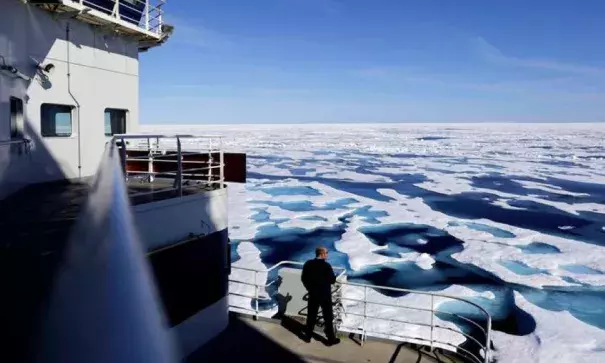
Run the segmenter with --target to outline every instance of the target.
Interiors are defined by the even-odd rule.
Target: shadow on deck
[[[232,313],[228,328],[216,338],[194,353],[188,358],[187,363],[215,362],[295,362],[332,363],[348,362],[397,363],[413,363],[438,362],[451,363],[460,361],[441,354],[428,352],[423,349],[415,348],[409,344],[384,341],[366,341],[362,347],[356,341],[349,337],[341,337],[342,342],[335,346],[326,346],[324,340],[319,336],[310,343],[304,342],[300,337],[303,325],[295,320],[284,317],[280,325],[278,321],[256,321]]]

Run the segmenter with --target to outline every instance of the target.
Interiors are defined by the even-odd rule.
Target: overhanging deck
[[[63,16],[71,17],[83,22],[125,35],[134,37],[142,42],[143,48],[162,43],[170,34],[172,27],[163,24],[163,12],[162,7],[164,0],[151,1],[147,0],[28,0],[28,2],[50,12]]]

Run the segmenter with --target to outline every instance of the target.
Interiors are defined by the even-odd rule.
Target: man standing
[[[328,252],[327,248],[321,246],[316,248],[316,258],[308,261],[304,265],[301,278],[303,284],[308,292],[308,311],[305,341],[309,342],[312,336],[314,327],[317,319],[318,308],[321,307],[325,323],[325,331],[328,341],[328,345],[335,345],[341,341],[335,337],[333,322],[333,314],[331,294],[331,285],[337,281],[331,265],[326,260],[328,256]]]

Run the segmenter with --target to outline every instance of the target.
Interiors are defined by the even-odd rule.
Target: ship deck
[[[389,341],[367,340],[362,347],[358,341],[351,337],[341,337],[341,343],[334,346],[327,346],[320,334],[308,344],[300,338],[303,327],[302,323],[290,318],[284,318],[281,322],[261,320],[257,321],[232,313],[227,329],[214,339],[190,356],[186,363],[217,362],[281,362],[338,363],[342,362],[387,363],[432,363],[439,362],[450,363],[461,362],[454,357],[435,352],[430,352],[425,348],[418,348],[406,343],[398,343]]]

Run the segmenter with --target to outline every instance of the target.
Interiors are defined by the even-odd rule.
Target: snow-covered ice
[[[402,288],[423,289],[467,298],[487,309],[494,318],[494,353],[499,362],[586,362],[605,361],[605,171],[605,125],[593,124],[390,124],[356,125],[315,125],[143,126],[143,132],[179,133],[224,135],[224,149],[248,153],[248,184],[229,184],[229,235],[235,243],[234,266],[264,270],[280,260],[303,260],[311,257],[317,243],[331,248],[330,261],[347,269],[350,280]],[[378,320],[368,323],[374,334],[417,336],[426,334],[421,327]],[[372,298],[386,303],[427,305],[418,295],[395,296],[373,289]],[[255,295],[252,285],[231,283],[230,290],[240,295]],[[251,308],[251,298],[232,296],[230,303],[243,311]],[[386,318],[396,317],[397,309],[374,306],[372,312]],[[251,284],[254,274],[235,270],[231,277]],[[440,338],[454,344],[464,343],[464,338],[449,331]],[[459,306],[445,302],[439,306],[464,314]],[[457,330],[457,321],[443,320],[439,323]],[[360,291],[350,287],[345,296],[359,297]],[[358,318],[346,317],[345,326],[359,324]],[[268,274],[260,274],[255,279],[265,281]],[[263,311],[268,317],[274,313],[274,308]]]

